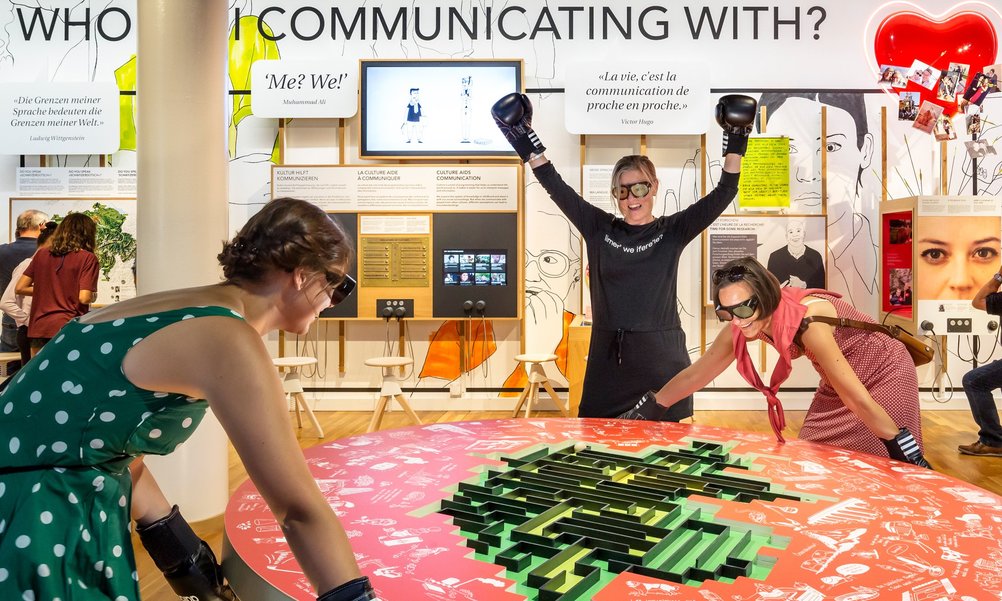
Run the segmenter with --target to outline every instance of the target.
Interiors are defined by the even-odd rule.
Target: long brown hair
[[[81,250],[94,252],[96,245],[96,224],[91,217],[83,213],[69,213],[59,224],[52,236],[49,251],[53,256],[60,256]]]

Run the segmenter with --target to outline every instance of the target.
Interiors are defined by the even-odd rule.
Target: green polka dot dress
[[[177,394],[141,389],[128,382],[121,368],[128,350],[148,335],[179,321],[206,316],[242,317],[224,307],[194,307],[92,324],[71,320],[14,378],[0,396],[0,600],[55,601],[138,601],[138,581],[130,536],[131,477],[127,468],[135,456],[142,454],[167,454],[189,437],[203,417],[208,403]]]

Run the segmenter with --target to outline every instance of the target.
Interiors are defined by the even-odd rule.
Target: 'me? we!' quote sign
[[[676,61],[668,62],[603,62],[575,62],[567,67],[565,93],[565,122],[568,132],[578,134],[704,134],[713,109],[709,102],[709,78],[705,63]]]

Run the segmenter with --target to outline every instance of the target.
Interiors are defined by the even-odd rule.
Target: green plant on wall
[[[82,212],[94,220],[97,226],[97,247],[95,253],[99,261],[104,281],[110,280],[110,273],[116,264],[121,263],[129,264],[135,260],[136,256],[137,245],[135,237],[122,229],[128,216],[112,207],[95,202],[91,208]],[[52,219],[58,223],[62,221],[64,216],[58,215],[53,215]]]
[[[266,38],[262,33],[273,35],[271,28],[255,16],[243,16],[235,23],[229,34],[228,47],[228,71],[232,90],[249,90],[251,86],[251,67],[256,60],[280,59],[280,54],[277,42]],[[228,146],[231,159],[236,156],[237,127],[242,120],[252,114],[250,96],[246,94],[234,94],[233,99],[233,107],[228,132]],[[273,146],[271,160],[277,163],[277,140]]]
[[[134,108],[135,96],[131,95],[120,94],[119,100],[120,110],[120,150],[136,151],[136,132]],[[136,55],[132,55],[130,59],[115,70],[115,78],[119,92],[135,91],[137,75],[136,66]]]

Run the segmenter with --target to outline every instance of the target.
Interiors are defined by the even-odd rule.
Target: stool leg
[[[536,382],[532,382],[530,386],[530,392],[529,396],[528,401],[525,408],[525,417],[528,418],[530,417],[530,413],[532,409],[534,404],[538,403],[538,396],[539,384]]]
[[[303,393],[295,393],[294,395],[297,401],[297,416],[299,412],[298,408],[301,407],[314,427],[318,438],[323,438],[324,434],[323,430],[311,407],[308,404]]]
[[[376,431],[379,427],[385,410],[390,397],[388,396],[381,396],[378,401],[374,410],[374,412],[367,431],[369,433]]]
[[[541,383],[563,416],[568,418],[569,412],[552,387],[548,379]]]
[[[526,386],[520,394],[518,401],[512,414],[512,417],[517,417],[520,410],[525,402],[531,390],[531,384],[527,384]]]
[[[303,426],[302,419],[299,406],[295,397],[293,393],[286,393],[286,399],[290,409],[295,411],[295,415],[298,429],[299,428],[300,430]]]
[[[402,408],[416,425],[422,425],[422,422],[417,414],[413,410],[410,406],[403,394],[399,394],[394,396],[395,398]]]

